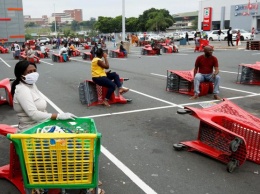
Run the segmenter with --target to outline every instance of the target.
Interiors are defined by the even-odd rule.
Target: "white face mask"
[[[39,73],[35,72],[28,74],[24,76],[25,78],[24,82],[28,84],[33,84],[37,82],[39,75]]]

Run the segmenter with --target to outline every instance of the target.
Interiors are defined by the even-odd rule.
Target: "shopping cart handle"
[[[190,114],[193,112],[191,110],[187,109],[178,109],[177,112],[179,114]]]

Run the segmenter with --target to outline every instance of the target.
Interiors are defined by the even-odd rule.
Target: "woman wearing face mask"
[[[77,117],[70,113],[50,113],[46,112],[47,103],[35,84],[38,79],[39,75],[37,72],[37,68],[35,64],[27,61],[21,61],[16,64],[14,71],[16,78],[12,84],[11,93],[13,97],[13,105],[14,109],[17,113],[19,121],[18,130],[21,131],[29,128],[38,123],[48,119],[64,120],[69,119],[73,119]]]

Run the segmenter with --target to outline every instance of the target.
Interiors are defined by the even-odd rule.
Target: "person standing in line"
[[[232,27],[229,27],[229,30],[227,32],[228,46],[230,46],[230,43],[233,47],[234,45],[232,41]]]
[[[189,40],[189,35],[187,31],[185,35],[186,41],[188,44],[189,45],[190,45]]]
[[[256,28],[252,27],[251,34],[251,38],[253,41],[255,34],[255,29]]]
[[[195,63],[194,74],[194,95],[189,99],[193,100],[198,98],[200,93],[199,87],[201,82],[208,81],[213,82],[214,84],[213,94],[214,99],[218,100],[222,99],[218,96],[219,92],[219,84],[220,78],[218,74],[219,72],[219,68],[218,61],[216,57],[212,55],[213,49],[209,46],[205,46],[204,49],[204,55],[202,55],[198,56]]]
[[[237,32],[236,39],[236,46],[238,46],[240,42],[240,38],[241,34],[239,29]]]
[[[221,39],[221,34],[224,34],[221,30],[220,28],[218,31],[218,41],[222,40]]]

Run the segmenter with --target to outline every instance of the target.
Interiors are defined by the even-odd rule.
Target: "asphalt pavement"
[[[145,193],[154,194],[259,194],[260,188],[260,165],[248,160],[231,174],[226,171],[226,164],[197,152],[177,151],[173,150],[173,144],[183,141],[196,140],[198,136],[199,120],[191,115],[178,115],[176,111],[184,106],[200,107],[211,102],[217,103],[211,94],[199,98],[195,100],[189,100],[190,96],[166,91],[166,80],[167,70],[191,70],[197,57],[203,53],[194,52],[194,44],[191,40],[191,45],[179,45],[179,53],[165,54],[158,56],[141,56],[141,47],[130,46],[130,52],[127,58],[119,59],[109,58],[110,69],[116,72],[122,77],[130,79],[123,84],[131,90],[123,96],[133,101],[126,104],[112,104],[109,109],[101,105],[88,107],[79,101],[78,87],[80,82],[87,79],[91,79],[90,62],[83,60],[81,56],[71,58],[71,62],[62,63],[52,62],[51,58],[41,59],[41,63],[37,65],[40,76],[37,85],[40,90],[48,100],[47,112],[70,112],[80,117],[89,117],[94,119],[97,129],[102,135],[102,148],[99,160],[100,168],[99,173],[100,179],[103,183],[101,187],[108,194],[141,194]],[[260,117],[260,85],[251,85],[237,84],[238,66],[243,63],[248,64],[259,61],[260,51],[246,50],[245,41],[238,47],[227,47],[227,41],[217,41],[209,43],[214,45],[214,54],[219,60],[221,82],[220,86],[220,97],[228,99],[253,115]],[[10,54],[0,54],[0,80],[14,77],[14,67],[17,62]],[[11,125],[17,125],[18,119],[12,107],[5,105],[0,105],[0,123]],[[9,141],[4,137],[0,135],[0,167],[9,163]],[[19,193],[8,181],[0,179],[1,194],[15,194]],[[115,49],[112,42],[107,42],[108,50]],[[72,190],[67,193],[79,193]],[[58,53],[57,49],[50,52]],[[83,47],[78,48],[83,51]]]

